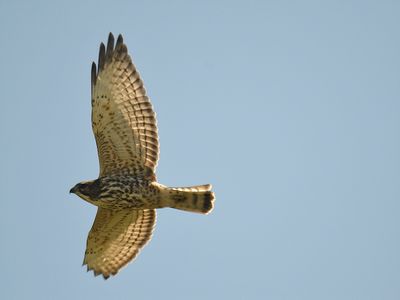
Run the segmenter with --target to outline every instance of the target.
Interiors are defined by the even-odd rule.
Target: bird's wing
[[[92,64],[91,80],[92,88],[92,126],[97,145],[100,164],[100,176],[108,175],[121,172],[138,175],[153,176],[158,161],[159,151],[158,135],[155,114],[140,77],[127,51],[127,47],[123,42],[123,37],[119,35],[114,48],[114,37],[110,32],[106,48],[102,42],[100,46],[98,65]]]
[[[93,225],[88,235],[87,244],[83,265],[87,265],[88,271],[93,270],[96,276],[102,274],[106,280],[110,275],[115,275],[119,269],[135,258],[142,247],[151,239],[152,233],[156,220],[156,212],[154,209],[140,210],[131,210],[127,209],[121,210],[111,210],[102,208],[98,208],[97,214]]]

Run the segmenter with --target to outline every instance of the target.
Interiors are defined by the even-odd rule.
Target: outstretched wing
[[[135,258],[140,250],[151,238],[156,219],[156,211],[152,209],[148,210],[111,210],[102,208],[98,208],[97,214],[93,225],[88,235],[87,244],[83,265],[87,264],[88,271],[93,270],[96,276],[102,274],[106,280],[110,275],[115,275],[119,269]]]
[[[93,62],[91,75],[92,91],[92,126],[97,145],[100,164],[100,176],[121,172],[146,176],[153,176],[158,161],[159,147],[155,114],[140,77],[127,51],[127,47],[123,42],[123,37],[119,35],[114,48],[114,36],[110,33],[107,45],[107,49],[101,42],[99,54],[98,66]]]

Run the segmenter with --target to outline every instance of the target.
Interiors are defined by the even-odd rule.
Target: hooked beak
[[[70,189],[69,193],[75,193],[77,189],[75,185],[74,187]]]

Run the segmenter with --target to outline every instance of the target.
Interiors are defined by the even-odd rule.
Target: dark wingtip
[[[91,73],[91,80],[92,86],[94,86],[96,82],[97,77],[97,73],[96,66],[95,62],[92,62]]]
[[[99,51],[98,66],[99,70],[102,70],[104,68],[105,58],[105,46],[103,42],[102,44],[101,42]]]
[[[91,74],[91,78],[92,88],[96,84],[97,78],[98,73],[103,70],[105,65],[111,60],[115,50],[118,46],[118,52],[121,53],[127,52],[127,48],[123,43],[123,38],[121,34],[118,35],[117,41],[114,48],[115,38],[111,31],[108,36],[107,46],[102,42],[100,45],[99,51],[98,62],[97,66],[93,61],[92,65]]]
[[[114,34],[113,36],[112,32],[109,32],[108,40],[112,39],[113,41],[114,39]]]
[[[123,38],[121,34],[119,34],[117,39],[116,46],[116,47],[122,44],[123,44]]]
[[[111,59],[114,48],[114,37],[112,33],[110,31],[107,44],[106,53],[106,59],[107,61]]]

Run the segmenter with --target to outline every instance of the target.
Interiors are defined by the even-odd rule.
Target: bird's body
[[[101,44],[99,54],[98,69],[93,62],[92,69],[92,126],[96,141],[100,164],[100,174],[98,179],[79,183],[70,190],[90,203],[98,207],[96,218],[88,237],[84,263],[88,265],[88,270],[93,270],[96,275],[102,274],[104,278],[114,275],[138,254],[139,250],[150,240],[156,219],[155,209],[169,207],[192,212],[207,214],[212,210],[214,198],[211,185],[171,188],[156,182],[155,169],[158,161],[159,147],[155,114],[140,77],[129,56],[120,34],[114,48],[114,36],[110,33],[107,45]]]
[[[83,199],[99,207],[107,209],[155,209],[169,207],[203,213],[207,213],[212,207],[207,205],[212,205],[211,201],[213,196],[210,190],[212,186],[208,185],[182,188],[170,188],[153,181],[130,175],[121,175],[117,174],[115,175],[102,177],[92,181],[86,181],[73,188],[72,192],[77,193]],[[209,198],[209,203],[206,198]]]
[[[85,200],[99,207],[110,209],[119,208],[142,209],[146,208],[151,209],[161,208],[160,203],[160,191],[156,183],[139,177],[127,175],[118,175],[101,177],[93,181],[84,182],[81,187],[81,197]]]

